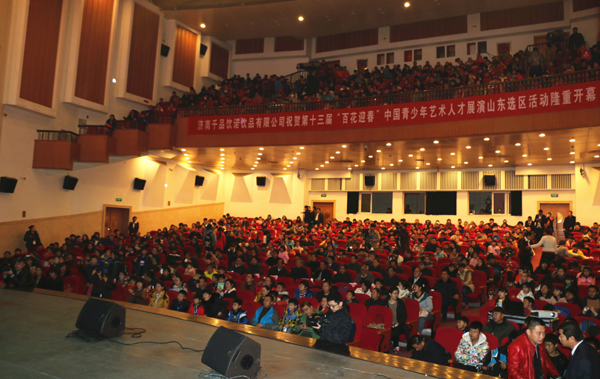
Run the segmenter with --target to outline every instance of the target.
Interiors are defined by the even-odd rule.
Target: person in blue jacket
[[[227,316],[227,321],[243,324],[250,324],[247,316],[247,312],[242,309],[243,301],[240,299],[235,299],[232,304],[232,309],[229,313],[228,318]]]
[[[263,306],[258,309],[255,314],[251,322],[251,325],[262,328],[277,330],[279,329],[279,315],[272,305],[273,305],[274,299],[272,295],[268,294],[263,298]]]

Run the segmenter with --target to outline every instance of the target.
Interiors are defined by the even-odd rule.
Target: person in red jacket
[[[510,344],[508,348],[507,370],[509,379],[548,379],[549,377],[560,377],[559,373],[551,362],[544,347],[545,330],[545,325],[540,318],[530,317],[528,323],[527,330]]]

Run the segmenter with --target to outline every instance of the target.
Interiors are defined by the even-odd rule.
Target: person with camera
[[[34,280],[31,271],[27,266],[25,258],[19,258],[14,265],[14,269],[9,266],[4,268],[3,269],[3,274],[7,289],[12,289],[24,291],[32,291],[34,287]]]
[[[343,297],[339,292],[335,291],[330,293],[328,297],[328,304],[329,310],[322,321],[312,327],[321,337],[314,346],[316,348],[335,353],[349,355],[349,349],[346,343],[350,342],[357,327],[343,304]]]
[[[294,327],[294,332],[302,336],[318,339],[321,337],[312,327],[322,320],[323,314],[315,309],[309,301],[304,301],[301,306],[301,309],[303,313],[298,322]]]

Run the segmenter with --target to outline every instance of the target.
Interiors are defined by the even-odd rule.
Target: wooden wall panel
[[[160,20],[159,15],[135,3],[131,35],[129,61],[126,92],[148,99],[152,99],[153,95],[158,37],[159,25]]]
[[[253,38],[251,39],[246,39],[236,40],[235,54],[243,54],[264,53],[264,38]]]
[[[298,39],[294,37],[275,37],[275,45],[274,50],[275,52],[296,51],[300,51],[304,50],[304,46],[305,42],[304,39]]]
[[[411,23],[407,24],[395,25],[390,27],[390,42],[396,42],[427,38],[465,33],[468,31],[467,15],[454,17]]]
[[[176,30],[176,38],[174,55],[173,74],[172,80],[175,82],[188,87],[193,87],[196,62],[197,34],[191,32],[183,28],[178,26]]]
[[[85,0],[83,14],[77,71],[75,91],[75,96],[98,104],[104,105],[109,54],[114,4],[114,0]]]
[[[564,10],[563,1],[558,2],[522,7],[481,13],[481,31],[522,26],[551,22],[560,21],[564,19]]]
[[[344,49],[375,45],[378,43],[378,28],[338,34],[326,36],[318,37],[316,44],[316,53],[326,52]]]
[[[30,0],[27,23],[21,79],[20,98],[51,108],[52,107],[60,29],[63,0]]]
[[[573,11],[580,11],[589,9],[597,7],[600,7],[600,0],[573,0]]]
[[[228,50],[212,42],[211,47],[210,69],[210,73],[214,74],[223,78],[227,78],[228,76],[229,54]]]

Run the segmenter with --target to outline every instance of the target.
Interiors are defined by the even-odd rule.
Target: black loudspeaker
[[[70,190],[74,190],[77,184],[78,180],[78,178],[70,176],[64,176],[63,189]]]
[[[146,180],[135,178],[134,181],[133,188],[136,190],[144,190],[145,184],[146,184]]]
[[[0,193],[14,193],[15,188],[18,180],[14,178],[6,177],[0,177]]]
[[[170,47],[164,44],[161,44],[161,56],[166,57],[168,56],[170,49]]]
[[[256,182],[257,186],[265,186],[266,184],[266,177],[256,177]]]
[[[364,176],[364,185],[367,187],[371,187],[375,185],[375,176],[371,175],[367,176]]]
[[[483,177],[483,181],[485,186],[495,186],[496,184],[496,179],[495,175],[484,175]]]
[[[260,371],[260,367],[261,345],[255,341],[248,338],[238,333],[225,328],[226,327],[219,327],[207,344],[201,359],[202,363],[210,367],[219,373],[229,378],[234,377],[241,377],[256,378]]]
[[[206,54],[208,46],[203,44],[201,44],[200,51],[200,58],[204,57],[205,53]]]
[[[120,336],[123,332],[125,328],[126,315],[125,308],[112,302],[91,298],[84,304],[76,321],[76,327],[86,333],[91,334],[99,334],[105,337],[110,338]]]
[[[202,176],[196,176],[195,179],[195,186],[202,186],[205,178]]]

